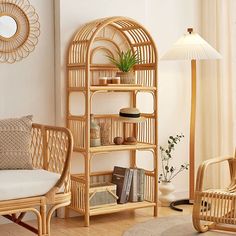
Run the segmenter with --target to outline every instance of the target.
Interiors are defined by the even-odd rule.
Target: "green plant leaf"
[[[140,61],[137,52],[134,52],[130,49],[125,52],[121,51],[122,52],[118,51],[117,54],[117,59],[109,55],[106,55],[110,62],[114,65],[121,71],[125,72],[129,72],[133,67],[134,65],[139,63]]]

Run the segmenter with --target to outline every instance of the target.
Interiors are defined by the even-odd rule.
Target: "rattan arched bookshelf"
[[[157,114],[158,110],[157,99],[157,50],[154,42],[152,38],[145,28],[132,19],[124,17],[110,17],[92,21],[81,27],[75,35],[69,46],[67,66],[67,127],[72,131],[74,138],[74,151],[81,153],[84,157],[85,169],[83,174],[72,175],[72,202],[70,208],[77,211],[85,216],[85,225],[89,226],[89,216],[132,209],[148,207],[154,207],[154,216],[157,216],[158,193],[158,181],[157,177],[158,163],[157,159],[158,129]],[[145,191],[144,195],[145,201],[141,202],[121,204],[93,209],[89,207],[89,198],[90,184],[98,181],[109,181],[111,177],[111,172],[90,173],[90,164],[91,158],[100,153],[128,150],[130,154],[130,167],[136,167],[136,156],[137,150],[142,151],[151,151],[153,154],[153,165],[154,167],[152,171],[145,171]],[[111,127],[109,137],[111,144],[114,137],[124,135],[124,132],[134,135],[137,139],[138,143],[135,145],[113,145],[94,147],[90,147],[90,115],[92,112],[91,101],[96,93],[117,92],[122,92],[127,92],[130,96],[130,106],[136,107],[137,103],[137,94],[140,92],[146,92],[151,94],[153,98],[153,113],[142,113],[142,116],[146,117],[146,121],[135,125],[120,122],[118,118],[117,114],[104,114],[94,115],[98,122],[104,121],[109,123]],[[130,49],[139,53],[140,63],[134,67],[137,84],[134,86],[128,85],[98,86],[98,80],[99,76],[114,76],[118,70],[106,60],[105,54],[113,55],[118,51],[123,51],[127,49]],[[84,97],[85,108],[83,114],[72,114],[71,109],[71,102],[70,98],[72,93],[81,93]]]

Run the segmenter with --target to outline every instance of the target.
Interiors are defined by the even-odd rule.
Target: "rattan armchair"
[[[50,236],[50,223],[53,212],[58,208],[69,205],[71,200],[70,183],[70,161],[73,143],[71,133],[68,129],[37,124],[33,124],[31,145],[32,151],[32,162],[34,168],[45,170],[53,174],[57,173],[58,178],[56,183],[48,192],[41,196],[37,196],[25,198],[5,200],[6,201],[0,201],[0,214],[13,222],[26,228],[39,236]],[[27,212],[33,212],[37,216],[38,228],[35,228],[22,221],[26,213]]]
[[[196,187],[194,203],[193,212],[193,224],[195,228],[198,232],[205,232],[209,230],[220,230],[231,231],[236,232],[236,226],[235,228],[236,220],[236,154],[235,157],[224,157],[212,159],[206,161],[200,166],[198,170]],[[216,164],[220,164],[225,161],[228,162],[231,180],[230,185],[225,189],[210,189],[206,190],[203,188],[204,184],[204,176],[207,171],[209,166]]]

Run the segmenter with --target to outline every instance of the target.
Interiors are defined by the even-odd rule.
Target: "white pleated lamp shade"
[[[166,52],[161,58],[163,60],[199,60],[216,59],[220,59],[221,57],[220,53],[218,52],[210,45],[199,35],[196,33],[192,32],[192,28],[188,29],[188,33],[183,36],[173,45],[171,49]]]

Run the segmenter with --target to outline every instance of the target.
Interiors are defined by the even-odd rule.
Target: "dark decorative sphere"
[[[114,139],[114,143],[117,145],[122,145],[124,141],[125,140],[121,137],[115,137]]]
[[[134,137],[128,137],[128,139],[127,137],[125,141],[131,143],[133,143],[137,142],[136,138]]]

